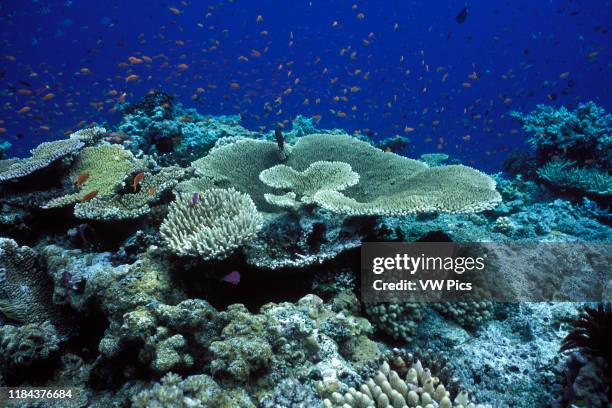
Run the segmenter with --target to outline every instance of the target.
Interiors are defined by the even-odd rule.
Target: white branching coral
[[[263,221],[251,198],[247,195],[231,189],[211,189],[195,196],[184,194],[178,194],[177,198],[170,205],[168,215],[160,227],[160,232],[164,241],[174,253],[184,256],[199,256],[205,260],[222,259],[226,258],[247,241],[255,236]]]
[[[274,166],[261,172],[259,177],[262,182],[274,188],[283,189],[288,189],[294,193],[292,199],[299,195],[301,203],[311,203],[314,195],[321,190],[330,190],[339,191],[359,183],[359,175],[353,171],[350,165],[344,162],[332,161],[318,161],[311,164],[303,171],[297,171],[290,167],[282,164]],[[263,195],[269,203],[277,205],[279,197],[288,198],[292,196],[276,196],[269,194]]]

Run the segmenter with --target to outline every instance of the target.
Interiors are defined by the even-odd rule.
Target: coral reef
[[[48,320],[40,324],[31,323],[21,326],[3,325],[0,329],[0,356],[4,368],[8,369],[20,366],[26,366],[47,359],[59,350],[59,339],[58,334],[55,328]]]

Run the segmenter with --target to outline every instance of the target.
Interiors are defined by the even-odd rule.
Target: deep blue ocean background
[[[526,149],[525,134],[514,119],[505,114],[510,110],[529,111],[540,103],[571,108],[590,99],[611,112],[611,33],[612,10],[610,1],[355,1],[165,1],[3,0],[0,4],[1,25],[0,36],[0,137],[14,144],[8,155],[22,156],[42,141],[61,138],[64,134],[94,122],[115,126],[121,115],[113,109],[119,99],[135,103],[151,89],[174,93],[179,101],[203,114],[240,114],[249,129],[271,129],[284,122],[287,126],[297,114],[320,117],[319,127],[358,131],[379,139],[400,134],[411,138],[410,156],[439,150],[481,169],[499,171],[503,159],[512,148]],[[465,5],[468,15],[462,24],[455,17]]]

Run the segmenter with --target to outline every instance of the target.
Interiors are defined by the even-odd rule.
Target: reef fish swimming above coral
[[[609,5],[544,2],[446,4],[442,2],[280,2],[125,2],[47,2],[42,0],[1,7],[0,106],[0,407],[275,408],[609,408],[612,404],[612,368],[610,358],[612,295],[612,142],[607,41]],[[453,267],[441,282],[469,282],[475,289],[446,291],[427,298],[422,290],[409,290],[400,267],[371,269],[369,251],[381,250],[375,258],[388,265],[387,251],[397,248],[418,251],[413,259],[430,259],[424,248],[433,248],[439,262],[483,260],[481,274]],[[391,288],[384,295],[369,287],[372,276]],[[433,278],[417,268],[407,278],[432,283]]]

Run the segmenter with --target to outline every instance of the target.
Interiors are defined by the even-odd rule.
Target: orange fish
[[[184,70],[188,69],[190,67],[187,64],[183,63],[181,64],[179,64],[178,67],[179,69]]]
[[[28,106],[26,106],[22,107],[19,111],[18,109],[18,113],[26,113],[30,111],[32,109]]]
[[[136,192],[138,186],[144,177],[144,172],[140,172],[134,176],[132,184],[133,191]]]
[[[50,93],[47,94],[42,97],[43,102],[44,101],[48,101],[54,98],[56,94]]]
[[[143,60],[139,58],[131,56],[131,57],[128,58],[128,61],[132,64],[139,64],[143,63]]]
[[[125,81],[128,82],[136,80],[140,77],[138,76],[140,75],[132,74],[127,77],[126,77]]]
[[[88,172],[83,172],[79,174],[76,181],[76,185],[77,189],[80,189],[82,186],[88,179],[90,177],[90,173]]]
[[[27,95],[32,95],[33,92],[31,90],[27,89],[18,89],[17,92],[20,95],[24,95],[29,96]]]
[[[178,8],[174,7],[169,7],[169,11],[176,15],[180,15],[181,13],[181,12]]]
[[[147,194],[150,196],[155,196],[156,192],[156,191],[155,187],[152,186],[148,188]]]
[[[87,202],[91,200],[95,197],[97,196],[98,192],[97,190],[94,190],[84,196],[83,197],[80,202],[83,203]]]

